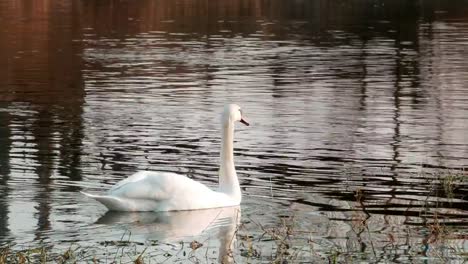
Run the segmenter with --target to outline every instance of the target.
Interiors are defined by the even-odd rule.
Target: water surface
[[[141,247],[157,243],[177,258],[184,259],[187,246],[174,241],[203,241],[207,252],[225,252],[227,238],[236,236],[234,251],[237,261],[244,262],[248,259],[271,261],[278,255],[276,242],[262,232],[271,227],[282,228],[293,222],[295,233],[290,239],[291,252],[297,252],[297,259],[323,261],[337,253],[342,260],[407,261],[426,259],[444,261],[466,258],[468,225],[466,172],[462,171],[468,164],[468,25],[466,1],[247,1],[155,0],[133,1],[22,1],[0,0],[0,232],[0,244],[20,248],[45,245],[60,250],[71,244],[93,248],[90,255],[115,256],[108,242],[126,239]],[[79,194],[80,190],[99,192],[139,170],[156,170],[178,172],[211,186],[216,186],[220,137],[219,116],[222,106],[230,101],[240,104],[252,125],[238,128],[235,137],[236,165],[244,195],[240,213],[227,210],[185,214],[108,215],[103,207]],[[199,219],[208,227],[184,233],[183,219]],[[207,261],[219,258],[218,253],[208,254],[196,257]],[[251,239],[257,254],[246,254]],[[442,224],[444,237],[433,230]],[[178,235],[167,234],[175,225]],[[156,253],[155,259],[171,257]]]

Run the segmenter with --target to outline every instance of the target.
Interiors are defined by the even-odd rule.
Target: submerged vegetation
[[[335,244],[324,250],[322,242],[309,233],[309,239],[303,239],[306,232],[295,229],[293,219],[284,219],[282,226],[272,227],[266,227],[256,223],[261,232],[249,236],[240,224],[237,236],[238,240],[232,251],[222,258],[212,257],[219,253],[214,249],[194,240],[190,242],[181,242],[170,251],[164,245],[154,242],[147,245],[132,241],[106,241],[107,253],[98,252],[92,247],[71,246],[62,252],[55,250],[51,247],[45,247],[17,250],[7,246],[0,248],[0,264],[13,263],[140,263],[253,263],[261,262],[266,263],[299,263],[307,260],[322,263],[354,263],[358,261],[385,262],[396,256],[387,255],[393,251],[386,252],[384,248],[376,249],[370,244],[371,250],[357,251],[352,251]],[[446,263],[457,259],[461,263],[468,261],[468,254],[464,248],[450,245],[449,241],[457,236],[456,231],[439,225],[427,226],[426,231],[432,234],[428,240],[423,240],[419,246],[407,252],[409,259],[428,258],[424,254],[424,248],[433,247],[437,254],[431,258],[433,263]],[[367,230],[369,236],[374,235],[367,228],[363,222],[354,228]],[[392,241],[388,241],[387,247],[392,248]]]
[[[322,263],[391,262],[395,261],[412,262],[419,260],[428,260],[432,263],[441,263],[454,262],[464,263],[468,261],[468,253],[465,246],[467,238],[465,225],[460,226],[452,221],[453,214],[463,214],[463,210],[450,212],[444,206],[438,207],[443,203],[464,203],[468,182],[468,174],[463,170],[458,171],[446,171],[436,174],[423,174],[415,176],[424,178],[429,187],[425,200],[408,204],[407,216],[378,214],[373,211],[373,202],[365,190],[358,188],[351,191],[353,200],[347,202],[349,209],[339,212],[331,212],[326,216],[301,215],[297,212],[292,211],[287,215],[280,216],[275,223],[261,223],[252,216],[243,218],[241,222],[229,228],[219,227],[213,234],[224,233],[224,238],[217,237],[219,243],[213,243],[208,239],[183,241],[172,243],[156,241],[133,241],[131,233],[125,232],[119,241],[103,241],[96,245],[81,246],[76,244],[66,245],[51,245],[28,248],[22,248],[16,245],[0,245],[0,264],[9,263],[187,263],[296,263],[307,261]],[[300,217],[320,217],[328,219],[305,227]],[[415,213],[409,209],[416,205],[421,209]],[[387,225],[378,225],[384,221]]]
[[[309,260],[324,263],[354,263],[358,261],[374,261],[378,262],[387,261],[398,256],[393,255],[392,251],[385,248],[376,249],[372,243],[369,244],[370,250],[354,251],[336,244],[330,246],[324,250],[322,238],[314,238],[312,234],[295,228],[293,219],[283,219],[283,224],[276,227],[267,227],[256,223],[259,229],[254,234],[250,234],[240,225],[238,231],[234,249],[221,258],[213,257],[219,254],[213,247],[207,247],[202,243],[194,240],[190,242],[181,242],[170,250],[162,244],[155,242],[143,245],[139,242],[129,241],[106,241],[106,247],[99,252],[92,247],[71,246],[67,249],[60,252],[51,247],[42,247],[18,250],[8,246],[0,247],[0,264],[13,263],[161,263],[165,262],[172,263],[258,263],[298,263]],[[465,248],[451,245],[449,241],[460,236],[466,236],[457,239],[467,239],[466,235],[457,234],[456,230],[449,228],[436,221],[418,231],[414,230],[408,232],[427,232],[431,234],[427,240],[420,240],[420,244],[406,252],[410,259],[426,258],[424,249],[429,247],[434,248],[436,255],[431,257],[433,263],[444,263],[455,260],[468,261],[468,254]],[[371,242],[373,235],[378,235],[369,230],[365,222],[356,222],[353,228],[365,230]],[[390,239],[386,248],[397,247],[396,242]]]

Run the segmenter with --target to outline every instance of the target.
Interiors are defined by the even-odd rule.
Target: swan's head
[[[238,105],[234,104],[228,104],[227,106],[226,104],[223,114],[223,119],[227,121],[235,122],[238,121],[242,123],[247,126],[249,126],[249,123],[248,123],[243,115],[241,108]]]

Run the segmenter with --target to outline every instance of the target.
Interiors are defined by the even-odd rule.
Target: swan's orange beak
[[[247,126],[249,126],[249,123],[243,118],[241,118],[240,122]]]

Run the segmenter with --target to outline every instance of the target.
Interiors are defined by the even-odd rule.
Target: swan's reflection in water
[[[235,235],[237,227],[240,222],[241,212],[240,205],[234,207],[230,207],[200,210],[186,211],[162,212],[119,212],[109,211],[97,220],[95,224],[108,225],[118,225],[131,233],[132,237],[140,238],[145,240],[169,242],[184,241],[182,240],[191,239],[195,240],[197,236],[208,233],[215,236],[210,238],[210,244],[216,239],[219,243],[218,254],[218,261],[221,263],[229,263],[233,262],[232,253],[236,238]]]

